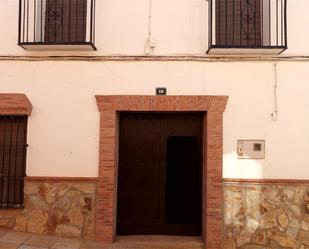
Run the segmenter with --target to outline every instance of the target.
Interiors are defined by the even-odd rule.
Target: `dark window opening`
[[[262,28],[261,26],[263,22],[262,20],[263,16],[263,0],[216,0],[216,37],[217,45],[234,46],[262,46]]]
[[[26,143],[27,123],[27,116],[0,116],[0,208],[14,208],[23,206],[24,192],[24,184],[25,170],[27,141]]]
[[[45,23],[45,42],[60,43],[76,43],[85,42],[86,38],[86,24],[87,4],[87,0],[46,0]]]

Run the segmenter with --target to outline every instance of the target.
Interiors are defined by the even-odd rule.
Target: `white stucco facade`
[[[213,59],[209,61],[155,61],[62,60],[45,60],[41,56],[62,55],[104,56],[109,55],[145,55],[148,28],[149,0],[97,0],[96,13],[96,52],[28,52],[17,45],[18,33],[18,1],[0,0],[0,22],[4,24],[1,29],[0,64],[0,93],[25,93],[33,105],[33,111],[28,121],[28,133],[27,174],[31,176],[85,176],[94,177],[98,175],[99,155],[99,114],[94,95],[154,95],[156,87],[162,86],[167,87],[168,95],[229,95],[229,100],[224,115],[223,177],[228,178],[263,178],[300,179],[309,178],[308,164],[309,132],[309,100],[308,96],[309,61],[285,60],[285,56],[309,56],[309,33],[306,29],[309,23],[309,2],[305,0],[288,0],[288,49],[281,55],[282,59],[269,61],[257,57],[249,60],[232,58],[228,63]],[[156,45],[151,55],[205,55],[208,47],[207,1],[203,0],[153,0],[151,28]],[[266,152],[265,159],[237,159],[237,139],[264,139],[266,144]],[[277,82],[278,119],[274,120],[271,115],[275,110],[275,100],[274,87]],[[40,57],[40,61],[28,60],[18,60],[18,56]],[[12,60],[5,56],[15,56]]]

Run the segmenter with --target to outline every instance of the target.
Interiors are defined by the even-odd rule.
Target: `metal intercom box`
[[[264,159],[265,157],[265,140],[238,140],[237,143],[237,154],[239,159]]]

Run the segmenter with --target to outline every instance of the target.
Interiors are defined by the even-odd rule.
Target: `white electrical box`
[[[265,140],[238,140],[237,143],[237,154],[239,159],[264,159],[265,157]]]
[[[149,47],[152,48],[152,49],[156,47],[156,40],[152,38],[150,38],[149,43]]]

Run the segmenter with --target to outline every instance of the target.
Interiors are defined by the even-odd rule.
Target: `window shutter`
[[[221,46],[240,47],[250,47],[261,46],[262,44],[261,40],[262,36],[261,20],[262,14],[262,0],[216,0],[216,44]]]
[[[85,42],[86,38],[87,4],[87,0],[46,0],[45,25],[45,42],[56,43],[80,43]]]

